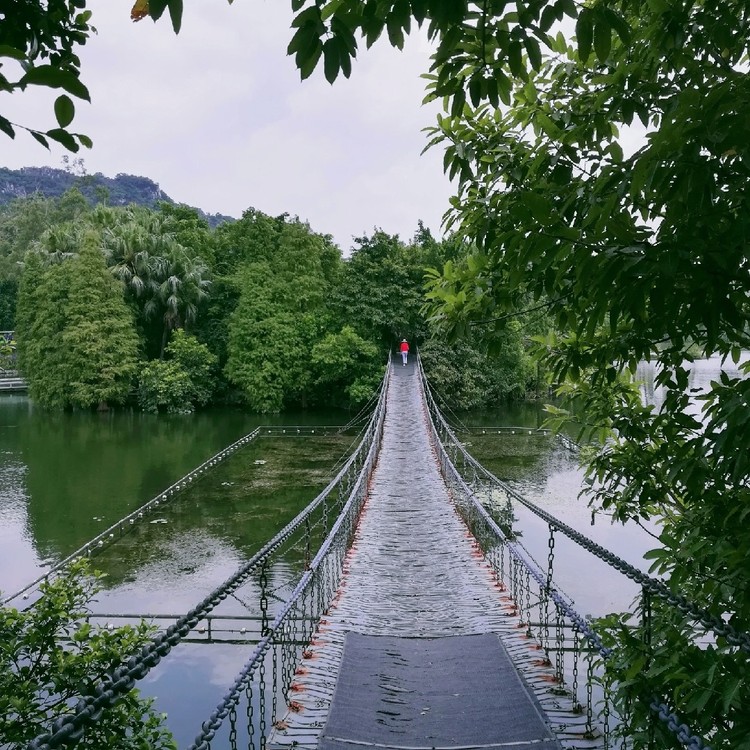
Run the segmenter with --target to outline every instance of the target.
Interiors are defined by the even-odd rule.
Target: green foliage
[[[166,350],[167,357],[179,364],[187,373],[192,385],[191,402],[203,406],[210,400],[215,383],[215,375],[216,357],[211,353],[206,345],[201,343],[193,336],[189,335],[182,329],[178,328]]]
[[[191,396],[193,389],[192,381],[187,371],[177,362],[173,360],[152,360],[143,367],[139,376],[138,397],[138,403],[144,411],[155,413],[162,409],[169,413],[188,413],[194,411]]]
[[[215,373],[216,359],[207,346],[178,328],[166,350],[167,360],[152,360],[142,370],[139,378],[138,397],[139,404],[144,411],[157,412],[162,409],[170,413],[188,413],[193,411],[196,405],[204,406],[210,400],[215,386]]]
[[[745,379],[726,376],[702,397],[703,417],[691,417],[688,367],[696,345],[702,354],[736,358],[749,347],[747,239],[750,228],[747,121],[750,117],[750,79],[747,74],[750,22],[745,1],[677,2],[673,0],[531,0],[527,2],[356,0],[326,3],[298,0],[292,45],[303,78],[323,59],[326,77],[334,78],[337,65],[323,49],[327,39],[361,33],[368,47],[385,31],[391,44],[400,47],[413,22],[426,24],[436,47],[427,97],[445,97],[447,111],[432,131],[430,144],[445,146],[444,169],[459,185],[448,224],[467,240],[467,253],[430,278],[431,318],[453,336],[482,321],[498,321],[487,329],[490,339],[521,309],[544,305],[557,334],[537,337],[537,355],[554,382],[563,382],[574,413],[585,414],[584,435],[603,438],[588,470],[592,502],[621,520],[657,517],[662,523],[655,569],[677,590],[745,632],[750,630],[750,529],[748,525],[750,464],[745,455],[750,419]],[[622,686],[641,680],[659,674],[659,694],[715,748],[737,748],[750,736],[748,718],[735,708],[736,685],[750,682],[749,660],[719,639],[709,649],[691,646],[693,635],[660,617],[655,623],[658,643],[648,670],[627,670],[623,661],[614,675]],[[642,406],[631,381],[638,360],[654,361],[665,400],[659,411]],[[640,728],[653,718],[647,702],[631,705],[627,720]],[[634,151],[624,136],[636,124],[648,130],[641,147]],[[572,46],[560,31],[566,15],[575,22],[576,40]],[[713,678],[685,679],[698,665],[698,656]],[[342,45],[335,43],[339,70],[346,72]],[[620,631],[616,641],[627,653],[628,640]],[[648,746],[640,734],[635,747]]]
[[[17,280],[0,280],[0,330],[13,330],[15,325],[15,311],[17,296]]]
[[[330,333],[313,346],[311,358],[313,368],[317,374],[316,383],[323,388],[323,397],[327,404],[347,407],[360,406],[374,395],[382,379],[382,359],[378,347],[358,336],[350,326],[344,326],[339,333]],[[342,395],[346,395],[346,400],[342,402]]]
[[[397,236],[391,236],[379,230],[370,237],[360,237],[355,240],[356,245],[333,292],[333,303],[337,317],[348,324],[361,336],[376,343],[385,351],[404,336],[414,341],[423,340],[429,334],[421,308],[424,301],[422,287],[424,272],[423,254],[419,246],[403,244]]]
[[[17,347],[15,339],[12,334],[0,334],[0,371],[5,370],[16,370],[16,351]]]
[[[122,285],[108,273],[99,246],[99,236],[93,232],[81,237],[83,246],[79,255],[45,267],[37,253],[29,253],[26,260],[27,266],[21,283],[17,332],[20,367],[28,382],[30,395],[40,404],[54,408],[88,407],[110,403],[121,403],[126,399],[137,370],[139,344],[131,313],[124,301]]]
[[[290,404],[308,405],[313,381],[310,360],[313,346],[324,333],[327,326],[327,299],[340,262],[339,254],[327,238],[313,233],[308,226],[296,220],[277,223],[275,229],[266,218],[252,217],[261,227],[265,236],[273,239],[273,245],[260,244],[260,258],[242,265],[235,278],[240,294],[239,301],[229,320],[228,357],[225,371],[231,382],[241,388],[250,407],[258,412],[275,412]]]
[[[641,710],[639,706],[647,706],[656,698],[670,706],[681,706],[681,715],[693,732],[699,731],[705,737],[712,737],[711,746],[730,747],[737,750],[748,750],[750,743],[742,717],[750,697],[750,691],[742,661],[721,638],[717,644],[699,627],[685,618],[672,607],[655,600],[650,600],[645,618],[643,601],[634,614],[612,615],[597,621],[597,630],[603,634],[603,644],[613,649],[612,656],[602,663],[604,679],[618,682],[614,697],[619,714],[628,718],[617,730],[618,734],[633,740],[638,746],[679,750],[684,747],[662,721],[655,720],[653,713]],[[669,694],[664,693],[665,682],[669,687]]]
[[[49,148],[49,141],[55,141],[70,151],[77,152],[81,145],[91,147],[91,141],[87,136],[67,130],[74,117],[75,107],[69,95],[90,102],[89,92],[80,79],[80,63],[75,47],[84,45],[94,28],[89,24],[91,12],[86,10],[83,0],[27,0],[14,6],[12,13],[5,13],[0,28],[0,57],[21,65],[6,66],[7,71],[18,71],[15,76],[0,75],[0,91],[11,93],[25,90],[30,86],[41,86],[56,89],[61,92],[55,100],[54,109],[58,127],[43,131],[13,123],[0,114],[0,131],[13,139],[19,127],[27,131],[42,145]]]
[[[103,675],[140,651],[152,634],[152,628],[145,623],[113,629],[93,626],[86,620],[89,603],[101,587],[99,579],[90,575],[86,561],[71,564],[69,572],[41,585],[42,596],[36,604],[23,611],[0,607],[0,744],[12,750],[20,750],[37,736],[47,731],[55,719],[68,713],[71,702],[94,690]],[[77,747],[96,749],[107,747],[141,750],[146,747],[156,750],[176,748],[175,744],[162,723],[164,717],[153,712],[151,700],[141,698],[136,690],[131,690],[86,731]]]
[[[171,332],[181,327],[188,327],[196,321],[200,307],[207,298],[210,285],[209,269],[199,251],[210,243],[199,218],[188,209],[173,212],[165,206],[160,213],[134,206],[127,209],[114,209],[99,207],[92,213],[91,221],[102,231],[104,252],[112,274],[125,284],[131,304],[137,310],[146,341],[147,355],[162,357]],[[185,247],[176,237],[180,232],[185,240],[195,242],[196,247]]]
[[[440,397],[449,399],[451,409],[474,409],[497,405],[510,400],[522,398],[535,389],[536,369],[529,354],[525,352],[521,338],[519,324],[515,323],[504,330],[502,342],[496,337],[492,352],[483,351],[481,344],[475,340],[463,338],[450,343],[436,336],[425,342],[419,350],[426,373],[435,391]]]

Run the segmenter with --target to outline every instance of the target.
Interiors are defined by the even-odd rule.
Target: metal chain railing
[[[248,685],[252,685],[258,674],[259,690],[272,696],[271,704],[260,708],[260,747],[266,746],[266,726],[278,725],[279,717],[277,698],[282,695],[286,706],[294,710],[295,702],[289,698],[296,667],[306,654],[305,646],[311,641],[318,623],[329,608],[343,575],[345,556],[353,538],[357,520],[366,497],[368,482],[376,463],[382,434],[384,412],[378,405],[379,416],[373,440],[343,508],[333,524],[330,532],[284,606],[220,703],[205,722],[189,750],[208,750],[217,733],[245,695]],[[266,682],[264,668],[270,654],[271,666],[270,686]],[[256,727],[248,725],[248,733],[254,737]]]
[[[258,437],[262,433],[260,426],[212,456],[161,492],[156,496],[100,533],[34,580],[15,593],[3,599],[0,604],[4,605],[36,588],[42,582],[48,580],[75,560],[82,557],[91,557],[100,552],[103,548],[131,531],[137,523],[163,504],[171,500],[212,468]]]
[[[479,473],[493,485],[501,489],[508,495],[546,522],[556,528],[577,544],[655,595],[662,599],[715,635],[724,638],[730,644],[750,654],[750,633],[739,631],[719,617],[713,615],[684,597],[671,591],[668,586],[661,581],[649,576],[600,545],[561,521],[514,490],[474,459],[458,440],[448,424],[442,417],[436,404],[429,394],[429,385],[425,381],[425,394],[432,413],[439,415],[437,419],[440,429],[438,433],[441,437],[451,443],[451,449],[456,451],[473,471]]]
[[[361,474],[355,479],[355,468],[367,467],[375,445],[379,444],[385,409],[385,396],[390,370],[390,360],[381,387],[377,406],[361,443],[338,474],[316,498],[229,578],[166,630],[157,634],[140,652],[105,675],[91,694],[80,698],[69,714],[59,717],[45,733],[35,738],[28,746],[30,750],[42,750],[74,746],[82,737],[87,726],[96,723],[118,698],[132,689],[137,681],[143,678],[219,604],[231,595],[264,565],[299,531],[305,529],[305,521],[315,513],[320,512],[322,521],[322,508],[329,502],[337,504],[339,487],[344,486],[351,487],[350,498],[354,496],[356,488],[362,487]],[[280,616],[276,616],[259,648],[267,650]],[[328,538],[343,524],[340,519],[334,526]],[[302,581],[309,581],[311,570],[303,575]],[[347,503],[342,519],[351,503]],[[292,605],[287,605],[283,611],[288,611]]]
[[[547,654],[549,650],[548,619],[544,602],[547,597],[554,603],[557,618],[566,617],[571,621],[576,644],[582,638],[588,642],[586,692],[587,732],[593,733],[593,686],[595,679],[592,656],[597,653],[605,662],[611,654],[589,623],[579,616],[566,600],[561,597],[552,582],[552,566],[554,558],[554,530],[560,531],[593,554],[641,585],[644,592],[661,597],[684,614],[688,614],[718,635],[725,635],[728,626],[684,598],[673,594],[662,582],[652,578],[573,529],[511,489],[474,459],[459,441],[441,413],[432,395],[424,372],[418,359],[421,384],[433,435],[444,475],[450,488],[456,490],[457,506],[462,513],[469,511],[467,522],[470,529],[477,518],[481,519],[490,535],[494,535],[496,542],[508,547],[510,554],[521,564],[527,567],[532,578],[538,582],[540,593],[540,642]],[[550,531],[548,571],[546,575],[520,544],[507,536],[485,508],[456,466],[457,455],[470,470],[470,476],[482,475],[548,523]],[[695,735],[663,701],[655,698],[649,706],[675,735],[680,742],[690,750],[712,750],[702,738]],[[612,710],[609,699],[609,686],[606,677],[598,682],[604,686],[603,708],[600,712],[603,722],[605,748],[609,746],[609,725]],[[730,628],[734,635],[733,644],[739,646],[750,641],[746,633],[739,633]],[[580,676],[576,659],[573,669],[575,687],[573,696],[575,703]],[[558,664],[555,671],[559,675],[565,670]],[[511,595],[516,594],[511,585]]]

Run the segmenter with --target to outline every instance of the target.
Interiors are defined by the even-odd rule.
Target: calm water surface
[[[582,494],[583,476],[577,456],[555,438],[517,434],[513,436],[467,437],[469,450],[495,474],[524,496],[629,563],[647,572],[650,564],[642,555],[659,544],[652,534],[658,534],[658,525],[651,524],[643,528],[635,524],[613,524],[605,514],[598,514],[593,519],[588,495]],[[628,609],[640,590],[637,586],[558,532],[555,536],[555,581],[574,601],[579,612],[596,616]],[[519,426],[533,429],[541,426],[545,418],[543,402],[531,403],[526,402],[493,412],[454,415],[454,423],[460,422],[472,426]],[[523,543],[546,570],[549,534],[547,524],[518,504],[515,508]],[[705,393],[723,370],[734,378],[742,375],[737,365],[716,356],[698,360],[690,366],[689,387],[695,396]],[[655,369],[652,363],[640,363],[636,375],[644,402],[658,409],[663,402],[663,390],[654,386]],[[693,398],[691,412],[700,416],[701,402]],[[740,362],[748,361],[750,354],[744,351]]]

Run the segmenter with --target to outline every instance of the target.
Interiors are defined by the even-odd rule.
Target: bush
[[[138,399],[140,407],[145,411],[155,413],[163,409],[169,413],[191,413],[197,405],[205,405],[209,400],[214,390],[215,382],[214,370],[217,359],[206,346],[187,334],[182,330],[176,330],[172,341],[166,349],[168,360],[155,360],[148,363],[142,371],[139,382]]]
[[[180,364],[174,361],[167,361],[155,360],[148,363],[143,369],[140,376],[138,392],[138,403],[143,411],[155,413],[163,409],[169,413],[190,413],[195,409],[190,397],[192,393],[192,383],[188,374]]]
[[[153,628],[144,622],[111,630],[94,626],[87,622],[88,604],[101,587],[99,577],[90,574],[86,560],[72,565],[68,573],[41,585],[42,596],[36,604],[23,611],[4,607],[0,611],[0,746],[9,750],[20,750],[38,735],[47,732],[55,719],[70,713],[70,706],[83,695],[90,695],[97,687],[102,676],[140,651],[153,634]],[[141,698],[137,690],[132,690],[125,695],[93,725],[88,727],[77,747],[90,749],[113,748],[120,750],[174,750],[176,746],[170,734],[163,726],[164,717],[153,712],[151,699]]]

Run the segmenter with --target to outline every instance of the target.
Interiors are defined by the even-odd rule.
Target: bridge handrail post
[[[639,585],[648,587],[651,592],[715,635],[726,639],[728,643],[750,654],[750,632],[739,631],[719,617],[714,616],[684,597],[671,591],[664,582],[648,575],[563,522],[514,490],[471,456],[462,445],[440,412],[429,392],[429,385],[423,372],[420,368],[422,382],[430,412],[443,425],[450,444],[462,454],[463,459],[475,465],[477,471],[488,480],[505,491],[511,497],[546,522],[552,524],[575,543]]]
[[[391,358],[383,381],[379,402],[368,432],[369,440],[366,456],[362,462],[363,469],[353,482],[349,497],[307,570],[303,574],[288,599],[269,627],[268,635],[257,646],[253,654],[238,675],[233,686],[211,716],[203,725],[203,730],[191,746],[189,750],[205,750],[210,739],[220,725],[229,707],[237,704],[241,692],[248,681],[252,679],[259,664],[262,668],[265,654],[284,627],[291,613],[302,604],[303,609],[305,605],[304,593],[312,588],[310,600],[317,604],[317,614],[313,617],[312,607],[310,620],[319,619],[328,607],[343,569],[343,552],[341,561],[334,557],[336,564],[335,575],[331,575],[331,553],[337,540],[344,542],[335,549],[347,549],[354,532],[354,522],[364,502],[370,475],[375,465],[375,459],[380,446],[385,412],[385,399]],[[271,719],[277,715],[274,709]]]

